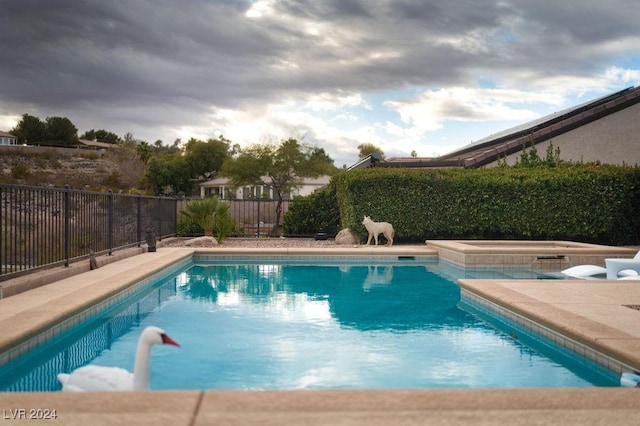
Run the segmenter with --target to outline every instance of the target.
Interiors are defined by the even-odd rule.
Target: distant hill
[[[145,169],[144,164],[139,160],[134,152],[123,150],[116,150],[112,152],[78,149],[61,149],[53,147],[39,147],[21,146],[19,147],[0,147],[0,183],[38,186],[63,187],[67,185],[75,189],[83,189],[100,191],[111,189],[115,192],[128,191],[133,188],[138,188]]]

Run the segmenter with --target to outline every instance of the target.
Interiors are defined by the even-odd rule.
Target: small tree
[[[46,125],[37,117],[27,114],[23,114],[22,118],[18,124],[12,129],[10,133],[18,137],[18,142],[21,144],[41,144],[46,138]]]
[[[516,166],[527,167],[538,167],[542,166],[551,167],[556,167],[560,165],[562,161],[560,158],[560,148],[555,148],[551,141],[547,148],[545,158],[540,157],[535,146],[535,140],[531,137],[529,147],[523,146],[519,160],[516,161]]]
[[[382,159],[384,159],[384,153],[382,149],[375,145],[371,143],[363,143],[359,145],[358,146],[359,154],[359,158],[361,159],[367,157],[367,156],[375,153],[379,154]]]
[[[213,176],[219,171],[225,159],[229,156],[230,150],[230,141],[221,137],[218,139],[210,139],[205,142],[192,138],[187,143],[185,147],[185,159],[189,168],[191,177],[195,179]]]
[[[156,194],[185,193],[191,194],[193,183],[190,178],[188,166],[183,155],[177,154],[165,154],[158,156],[154,156],[149,159],[144,177],[144,184]]]
[[[319,155],[319,151],[309,146],[299,143],[294,137],[277,144],[255,144],[244,150],[236,157],[228,158],[223,165],[221,171],[222,175],[228,177],[234,186],[251,185],[265,185],[272,189],[277,200],[276,215],[276,222],[271,234],[276,235],[279,230],[283,199],[294,189],[300,186],[304,177],[316,177],[335,169],[327,160],[328,156]]]
[[[46,142],[48,145],[63,146],[67,147],[76,145],[78,139],[76,126],[66,117],[48,117],[45,122],[46,136]]]
[[[143,141],[142,141],[136,145],[136,153],[137,155],[144,164],[147,164],[149,160],[152,156],[153,155],[153,151],[151,147],[147,142]]]
[[[97,130],[91,129],[80,136],[80,139],[95,140],[99,142],[115,144],[122,142],[120,138],[117,134],[101,129]]]

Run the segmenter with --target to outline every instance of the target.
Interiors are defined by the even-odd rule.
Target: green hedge
[[[283,230],[286,235],[312,235],[321,232],[333,235],[337,234],[340,229],[340,214],[337,203],[335,191],[332,187],[325,190],[317,192],[305,197],[297,197],[294,203],[291,203],[289,209],[283,219]]]
[[[366,231],[361,224],[363,216],[368,214],[374,221],[387,221],[393,223],[396,233],[396,242],[414,242],[429,239],[527,239],[546,240],[561,239],[618,245],[640,243],[640,168],[623,166],[572,165],[567,167],[547,168],[500,167],[489,169],[444,169],[430,170],[374,168],[341,172],[332,179],[339,208],[342,228],[349,228],[366,239]]]

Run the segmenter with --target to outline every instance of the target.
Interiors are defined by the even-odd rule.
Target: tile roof
[[[111,149],[117,148],[120,147],[116,144],[107,143],[101,142],[82,139],[78,139],[78,143],[82,145],[88,146],[96,148]]]

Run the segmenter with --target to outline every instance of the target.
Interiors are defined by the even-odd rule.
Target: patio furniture
[[[598,265],[577,265],[561,271],[562,274],[571,278],[587,279],[606,274],[606,279],[618,279],[620,276],[626,279],[635,279],[627,277],[637,277],[640,273],[640,251],[632,258],[611,258],[605,259],[606,268]]]
[[[617,279],[620,272],[625,271],[622,275],[627,276],[640,274],[640,251],[638,251],[635,256],[631,259],[623,258],[613,258],[605,259],[606,268],[607,272],[607,279]],[[635,270],[635,274],[631,272]]]
[[[632,270],[639,274],[640,274],[640,259],[607,258],[609,259],[605,259],[607,279],[618,279],[619,272],[628,270]]]
[[[571,267],[560,272],[571,278],[575,278],[584,279],[595,276],[599,275],[603,275],[607,273],[606,268],[599,266],[586,264],[588,265],[580,265]]]
[[[640,282],[640,275],[626,275],[619,277],[618,280],[639,280]]]

